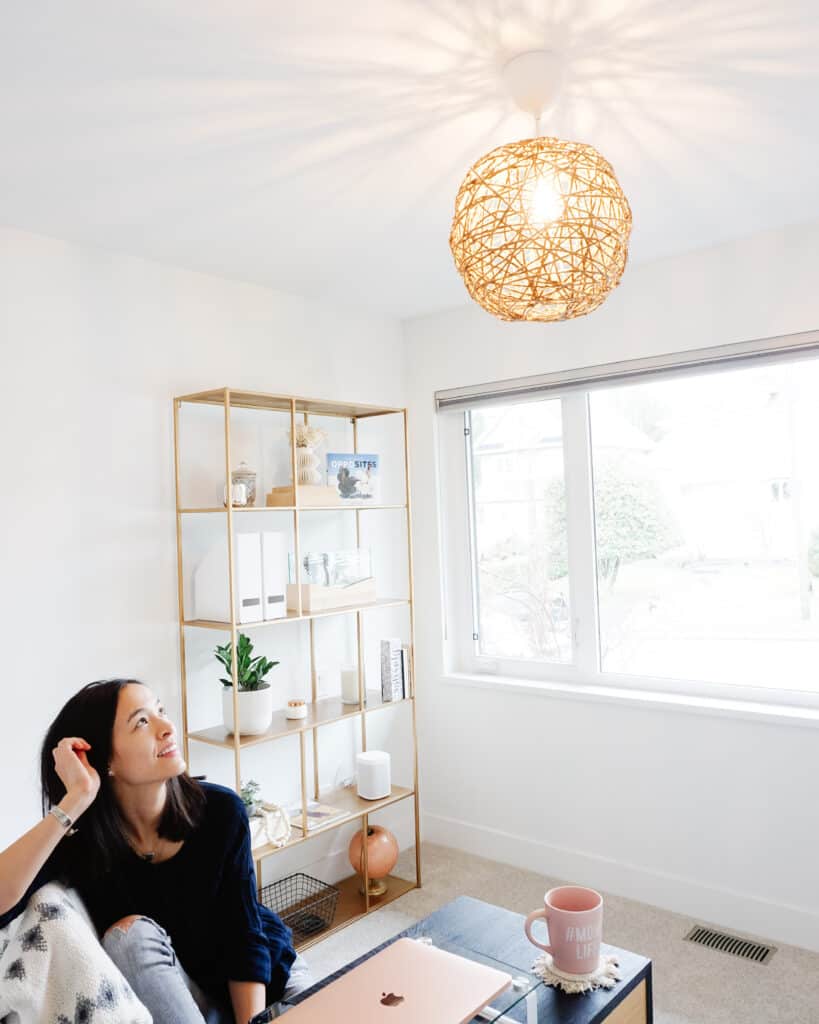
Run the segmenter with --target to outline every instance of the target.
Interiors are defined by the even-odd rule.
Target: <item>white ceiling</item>
[[[531,134],[530,120],[513,109],[498,82],[498,68],[515,52],[544,45],[560,49],[567,62],[565,91],[545,130],[594,144],[612,163],[633,207],[632,260],[640,262],[775,226],[819,218],[819,3],[815,0],[475,0],[459,3],[436,0],[221,0],[37,0],[2,5],[0,27],[0,223],[404,317],[468,302],[449,255],[448,238],[454,194],[470,162],[495,145]]]

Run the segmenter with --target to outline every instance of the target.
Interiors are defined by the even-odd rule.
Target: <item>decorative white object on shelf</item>
[[[318,468],[320,460],[315,450],[326,440],[326,433],[320,428],[305,424],[298,424],[296,428],[296,452],[297,480],[299,485],[305,485],[314,486],[322,483],[322,475]]]
[[[233,470],[231,476],[231,480],[234,487],[240,484],[244,484],[246,491],[246,499],[244,504],[248,506],[255,506],[256,502],[256,472],[249,467],[246,462],[242,461],[237,469]]]
[[[383,799],[391,794],[391,765],[389,752],[374,750],[360,753],[356,757],[357,775],[357,791],[360,798],[370,800]]]
[[[304,447],[296,450],[297,476],[299,485],[317,485],[321,483],[321,474],[318,468],[320,460],[318,456],[312,448]]]
[[[263,802],[261,812],[249,818],[252,848],[269,844],[277,848],[285,846],[291,837],[292,831],[289,817],[285,808],[269,802]]]
[[[273,711],[273,688],[265,682],[260,689],[252,690],[239,690],[238,695],[239,717],[239,735],[259,735],[266,732],[271,723]],[[236,732],[233,711],[233,687],[223,687],[222,694],[223,723],[228,733],[232,735]]]
[[[305,701],[300,699],[288,700],[286,711],[286,718],[289,720],[299,720],[307,718],[307,706]]]
[[[327,435],[323,429],[309,424],[297,424],[295,432],[296,436],[296,447],[318,448],[326,441]]]
[[[247,494],[247,486],[243,483],[233,483],[231,486],[231,498],[233,507],[244,507],[248,505]],[[227,507],[227,484],[223,489],[223,505]]]
[[[269,620],[286,617],[287,611],[286,589],[287,585],[287,537],[283,532],[265,531],[262,535],[263,583],[264,602],[263,613],[264,620]]]
[[[223,538],[211,546],[195,569],[193,575],[193,598],[195,619],[225,622],[231,620],[227,582],[228,578],[228,549]],[[236,621],[241,624],[263,620],[262,587],[261,539],[260,533],[236,533],[234,537],[234,588]]]
[[[358,669],[357,666],[344,666],[341,670],[341,681],[342,703],[350,705],[354,704],[358,706],[359,702]]]

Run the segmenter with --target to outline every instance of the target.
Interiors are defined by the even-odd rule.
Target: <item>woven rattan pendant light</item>
[[[632,220],[630,207],[609,163],[591,145],[537,136],[499,147],[484,155],[470,168],[458,192],[450,239],[453,257],[471,297],[487,311],[504,320],[556,321],[581,316],[597,308],[618,284],[625,268]],[[541,50],[521,55],[507,65],[506,80],[518,104],[535,115],[538,128],[541,112],[554,98],[553,55]]]

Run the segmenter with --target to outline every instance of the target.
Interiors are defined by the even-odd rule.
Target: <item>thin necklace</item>
[[[156,843],[154,844],[154,848],[150,851],[144,852],[141,850],[132,842],[130,844],[135,853],[143,860],[147,862],[153,862],[157,854],[161,841],[162,843],[161,837],[157,837]]]

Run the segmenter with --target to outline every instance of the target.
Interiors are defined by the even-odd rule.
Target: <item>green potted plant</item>
[[[262,809],[261,788],[259,783],[255,779],[251,779],[241,785],[240,795],[247,812],[249,818],[260,814]]]
[[[243,735],[256,735],[264,733],[271,723],[273,710],[273,692],[269,683],[263,680],[279,662],[270,660],[263,656],[253,656],[253,645],[249,637],[244,634],[239,634],[236,645],[239,718],[239,733]],[[222,701],[224,726],[231,735],[235,732],[232,674],[232,648],[229,642],[222,646],[217,646],[214,653],[227,672],[227,676],[220,679],[223,686]]]

